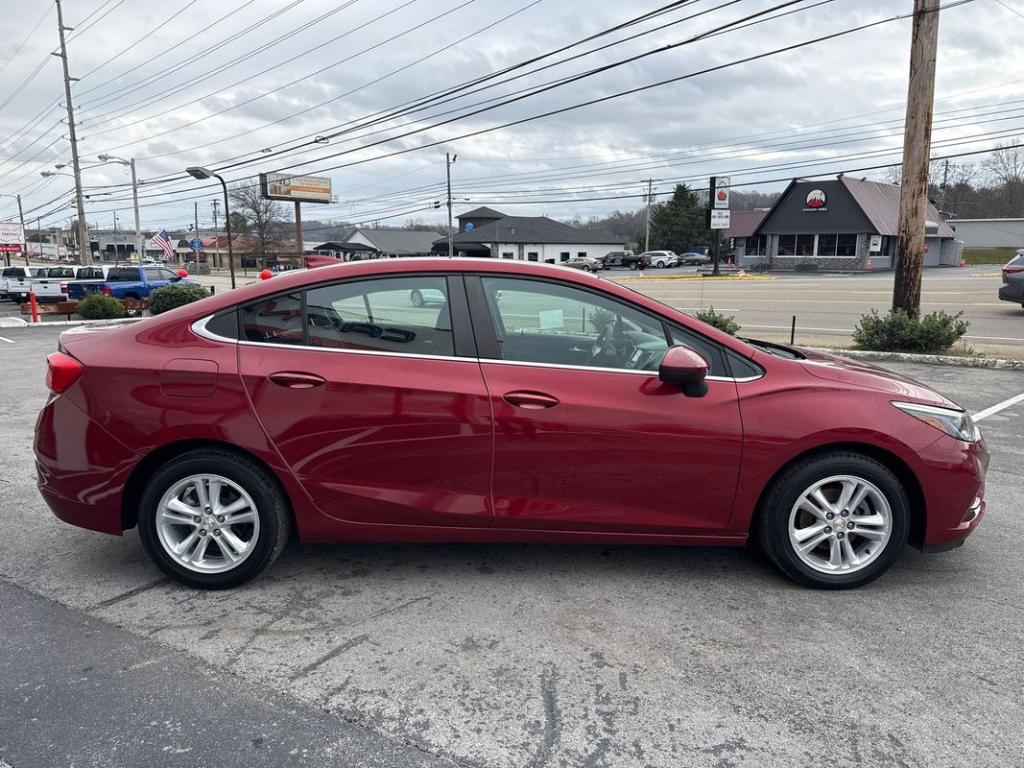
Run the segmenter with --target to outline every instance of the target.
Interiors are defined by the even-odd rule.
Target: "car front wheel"
[[[422,293],[419,289],[412,289],[410,296],[410,300],[414,307],[423,307],[425,303]]]
[[[187,586],[205,589],[224,589],[238,586],[257,576],[275,560],[289,539],[290,513],[284,495],[267,471],[254,461],[226,450],[202,449],[186,453],[172,460],[156,471],[143,492],[138,512],[140,538],[148,554],[165,573]]]
[[[792,579],[806,586],[831,589],[852,588],[868,583],[887,571],[895,561],[906,542],[909,531],[909,501],[901,482],[886,466],[865,455],[843,451],[834,451],[807,458],[793,465],[772,483],[762,505],[757,533],[760,544],[771,560]]]

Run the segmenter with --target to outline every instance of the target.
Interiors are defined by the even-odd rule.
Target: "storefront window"
[[[814,249],[815,235],[796,235],[796,249],[795,254],[798,256],[814,256]]]
[[[795,255],[796,249],[796,235],[778,235],[778,256],[790,256]]]
[[[757,235],[757,236],[745,238],[745,254],[748,256],[762,256],[767,254],[767,235]]]
[[[857,235],[853,234],[838,235],[836,253],[837,256],[856,256],[857,250]]]
[[[834,234],[823,234],[818,236],[818,248],[817,252],[819,257],[831,257],[835,256],[836,250],[836,246],[838,235]]]

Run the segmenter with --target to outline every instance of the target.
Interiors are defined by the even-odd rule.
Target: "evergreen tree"
[[[709,231],[706,226],[706,215],[705,208],[697,194],[684,184],[677,184],[671,200],[652,208],[651,219],[651,250],[671,250],[679,254],[685,253],[695,246],[709,243],[711,238]]]

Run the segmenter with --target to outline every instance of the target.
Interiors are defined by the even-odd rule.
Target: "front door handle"
[[[327,380],[317,375],[303,372],[285,371],[271,374],[268,378],[274,383],[292,389],[311,389],[323,385]]]
[[[558,405],[560,401],[553,396],[538,392],[530,391],[514,391],[504,394],[504,400],[515,407],[531,410],[540,410],[554,407]]]

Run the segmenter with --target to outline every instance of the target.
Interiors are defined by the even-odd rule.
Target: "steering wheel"
[[[617,319],[606,324],[599,333],[590,351],[587,364],[597,365],[601,362],[612,364],[616,367],[620,366],[623,362],[629,359],[634,347],[631,341],[622,334],[621,320]]]

